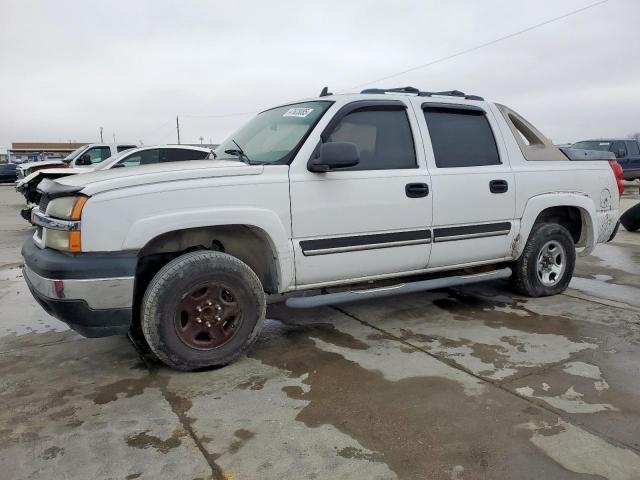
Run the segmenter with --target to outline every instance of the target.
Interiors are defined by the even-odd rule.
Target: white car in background
[[[81,160],[86,161],[87,155],[90,161],[89,165],[97,164],[111,157],[129,149],[135,148],[136,144],[126,143],[113,144],[95,143],[84,145],[75,150],[63,159],[41,161],[24,163],[20,164],[17,170],[18,176],[18,180],[25,178],[34,172],[46,168],[57,168],[76,167],[80,165]]]
[[[86,149],[83,153],[73,159],[72,167],[58,168],[49,168],[38,170],[17,181],[16,190],[23,194],[27,202],[27,206],[21,210],[21,215],[30,222],[32,208],[38,204],[41,196],[37,189],[39,183],[45,178],[54,179],[66,176],[116,168],[130,167],[151,164],[190,160],[214,159],[215,155],[211,148],[183,145],[157,145],[143,147],[130,148],[105,159],[99,157],[100,152],[93,148]],[[107,150],[103,149],[105,155]]]

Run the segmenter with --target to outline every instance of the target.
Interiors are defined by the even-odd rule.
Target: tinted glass
[[[612,145],[611,150],[617,158],[622,158],[627,156],[627,151],[625,146],[625,142],[621,141],[615,141]]]
[[[445,108],[426,108],[424,113],[431,139],[437,167],[442,168],[481,166],[501,164],[494,136],[485,114],[481,111]]]
[[[204,159],[208,154],[208,152],[201,151],[197,150],[187,149],[167,149],[167,161],[178,161],[199,160]]]
[[[93,164],[99,163],[111,156],[111,152],[109,147],[94,147],[89,149],[86,153],[90,156],[91,162]]]
[[[332,142],[349,142],[357,145],[360,155],[360,163],[353,167],[340,170],[378,170],[416,168],[416,160],[414,144],[410,125],[405,110],[369,110],[356,111],[345,116],[336,126],[327,141]]]
[[[640,155],[640,149],[638,145],[638,142],[634,141],[628,141],[626,142],[627,146],[627,150],[630,156],[631,155]]]
[[[317,101],[300,103],[276,108],[262,112],[237,131],[216,149],[217,159],[238,159],[237,153],[239,146],[251,162],[262,163],[287,163],[310,131],[332,103]]]
[[[571,148],[590,150],[609,151],[611,146],[611,142],[605,141],[583,141],[572,144]]]
[[[118,164],[127,167],[137,166],[141,165],[158,163],[160,158],[159,149],[152,149],[140,151],[124,157]]]

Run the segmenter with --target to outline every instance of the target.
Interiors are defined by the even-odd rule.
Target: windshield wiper
[[[236,139],[232,139],[232,142],[239,148],[235,149],[228,149],[224,151],[224,153],[237,156],[240,160],[248,165],[251,165],[251,161],[247,155],[245,153],[242,148],[235,140]]]

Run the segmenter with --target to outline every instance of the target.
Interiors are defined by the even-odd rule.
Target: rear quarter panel
[[[546,208],[565,205],[580,208],[583,218],[583,226],[590,230],[583,237],[583,255],[591,252],[596,243],[607,241],[613,231],[618,218],[619,198],[616,181],[610,165],[604,161],[526,161],[503,117],[496,107],[492,106],[499,125],[500,131],[508,150],[510,162],[515,177],[516,199],[515,218],[520,220],[520,234],[514,245],[514,257],[519,256],[538,215]]]

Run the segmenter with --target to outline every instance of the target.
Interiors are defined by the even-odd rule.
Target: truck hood
[[[93,171],[93,169],[86,169],[89,167],[79,168],[76,167],[72,168],[50,168],[38,170],[30,174],[16,183],[16,188],[19,189],[33,182],[39,182],[42,178],[53,177],[59,177],[84,173]]]
[[[59,188],[67,188],[71,191],[80,191],[87,195],[93,195],[101,192],[129,187],[172,181],[188,180],[205,178],[250,175],[261,174],[265,167],[261,165],[248,165],[239,161],[219,160],[193,160],[195,161],[172,162],[148,165],[101,170],[80,175],[74,175],[57,179],[55,183],[59,184]]]
[[[45,160],[47,161],[27,162],[19,164],[18,168],[24,170],[26,170],[30,168],[35,166],[54,165],[60,165],[65,163],[61,160]]]

